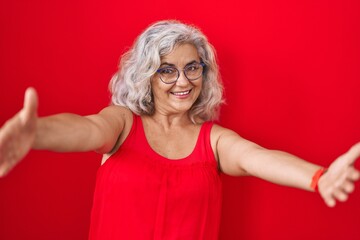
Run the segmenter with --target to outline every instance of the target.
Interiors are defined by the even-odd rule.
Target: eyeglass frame
[[[155,72],[158,73],[160,75],[159,77],[161,81],[165,84],[172,84],[176,83],[180,76],[180,71],[182,71],[187,80],[192,81],[194,81],[198,79],[204,74],[204,69],[205,71],[206,64],[203,62],[197,63],[199,62],[193,61],[195,62],[188,64],[190,65],[185,66],[185,68],[179,70],[179,69],[173,66],[169,66],[161,68],[160,68]],[[197,78],[193,79],[189,79],[185,72],[185,69],[192,64],[196,63],[199,64],[203,67],[202,72]],[[176,70],[178,74],[176,80],[175,80],[171,82],[166,82],[161,78],[160,71],[165,69],[167,68],[171,68]]]

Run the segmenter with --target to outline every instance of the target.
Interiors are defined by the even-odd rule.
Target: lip
[[[187,98],[190,94],[192,91],[192,89],[188,89],[190,90],[180,91],[172,91],[169,93],[177,98],[184,99],[182,98]]]

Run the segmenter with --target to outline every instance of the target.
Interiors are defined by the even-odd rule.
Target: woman
[[[25,95],[24,108],[0,129],[0,174],[4,175],[32,149],[45,149],[64,152],[85,151],[96,151],[103,154],[103,163],[98,173],[91,220],[90,239],[217,239],[220,219],[221,193],[220,172],[235,176],[251,175],[275,183],[313,191],[318,190],[328,206],[333,207],[337,201],[346,201],[349,195],[354,189],[354,182],[360,178],[360,173],[352,165],[360,154],[360,144],[356,144],[346,153],[333,162],[328,169],[310,163],[284,152],[265,149],[241,137],[237,134],[212,122],[218,116],[218,109],[222,101],[222,86],[219,79],[214,50],[205,37],[197,28],[174,21],[164,21],[153,24],[139,36],[132,49],[123,56],[118,73],[111,80],[112,99],[113,105],[105,108],[97,114],[83,117],[73,114],[60,114],[41,118],[37,117],[37,95],[33,89],[28,89]]]

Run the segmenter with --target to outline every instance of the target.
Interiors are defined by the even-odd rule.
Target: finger
[[[354,191],[355,187],[354,183],[350,181],[346,181],[343,185],[342,187],[343,191],[344,191],[349,194],[350,193],[352,193]]]
[[[325,203],[328,207],[332,207],[335,206],[336,202],[333,197],[332,192],[333,194],[333,188],[327,187],[329,186],[321,187],[321,189],[319,185],[319,190],[320,194],[323,199]]]
[[[343,191],[340,189],[336,189],[333,194],[333,195],[338,201],[345,202],[348,198],[348,194],[347,194]]]
[[[350,148],[348,152],[346,152],[343,156],[347,158],[348,159],[348,163],[349,165],[354,164],[354,163],[360,156],[360,142],[358,142],[358,143],[354,145]]]
[[[24,100],[24,105],[23,110],[20,115],[20,118],[22,122],[24,124],[37,114],[38,100],[37,94],[35,90],[35,89],[30,87],[26,90]]]
[[[0,165],[0,177],[5,177],[7,174],[9,170],[8,168],[10,168],[4,163]]]
[[[360,179],[360,171],[359,171],[354,168],[352,168],[348,174],[347,179],[351,180],[352,181],[356,181]]]
[[[5,168],[0,167],[0,178],[6,176],[6,172]]]
[[[334,198],[330,196],[325,198],[324,199],[324,200],[327,206],[330,207],[334,207],[336,204],[336,202]]]

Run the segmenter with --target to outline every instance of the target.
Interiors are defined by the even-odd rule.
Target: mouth
[[[191,88],[190,90],[184,91],[170,92],[172,95],[179,96],[185,96],[189,94],[192,90]]]

